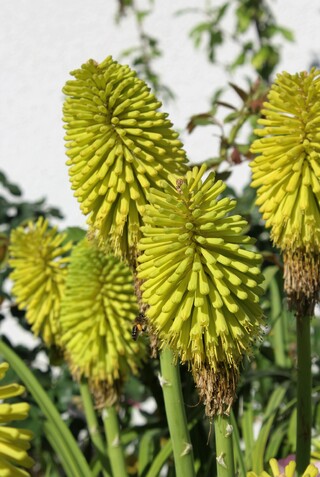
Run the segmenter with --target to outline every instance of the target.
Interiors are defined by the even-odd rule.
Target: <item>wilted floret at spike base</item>
[[[151,186],[158,188],[163,180],[167,180],[168,174],[174,173],[181,174],[186,172],[186,158],[177,134],[172,128],[166,114],[158,110],[161,104],[150,91],[147,85],[127,66],[120,65],[109,56],[100,64],[90,60],[71,73],[76,79],[67,82],[63,90],[67,97],[63,107],[66,135],[66,144],[70,179],[74,193],[81,205],[82,212],[88,216],[88,223],[103,244],[109,244],[115,254],[131,261],[140,235],[141,218],[146,202],[146,194]]]
[[[73,249],[66,284],[65,294],[61,307],[61,321],[62,344],[64,345],[66,358],[69,363],[72,374],[77,380],[83,376],[87,378],[95,396],[97,405],[101,407],[113,404],[117,399],[123,382],[129,373],[136,373],[146,354],[146,349],[142,340],[137,343],[132,340],[131,334],[133,322],[139,311],[133,285],[133,277],[129,267],[112,255],[107,255],[99,249],[95,243],[84,239]]]
[[[166,184],[164,191],[151,189],[148,197],[150,204],[146,206],[142,231],[144,236],[139,243],[139,250],[144,253],[139,257],[138,277],[142,282],[142,299],[149,307],[146,313],[151,329],[158,337],[162,347],[168,345],[181,360],[190,364],[201,396],[206,405],[206,413],[211,416],[217,413],[228,412],[234,398],[242,355],[249,353],[252,345],[261,334],[262,312],[259,305],[260,285],[263,278],[259,268],[261,256],[252,249],[253,240],[243,234],[248,224],[238,215],[228,215],[235,205],[235,201],[228,198],[218,199],[226,186],[220,181],[215,181],[215,174],[211,172],[202,184],[201,179],[205,170],[196,167],[187,173],[186,179],[171,178],[172,185]]]
[[[320,262],[319,258],[320,246],[320,71],[313,69],[309,73],[305,72],[292,75],[285,72],[277,76],[262,110],[263,117],[257,121],[263,128],[255,130],[256,135],[261,136],[251,145],[251,152],[259,154],[252,162],[251,166],[253,175],[252,186],[257,188],[257,202],[267,227],[271,227],[271,237],[275,245],[282,250],[284,257],[284,268],[285,286],[290,307],[304,314],[313,314],[315,304],[319,297],[320,273]]]
[[[67,255],[72,247],[72,242],[66,243],[66,234],[59,233],[56,227],[50,228],[47,220],[40,216],[36,223],[30,221],[25,225],[19,226],[11,232],[9,251],[10,256],[9,263],[13,270],[10,276],[13,282],[12,292],[15,297],[19,309],[26,309],[26,319],[30,323],[33,332],[36,336],[40,335],[47,345],[59,344],[59,323],[60,305],[64,290],[64,285],[69,259]]]
[[[6,399],[19,396],[26,390],[23,386],[14,383],[0,386],[0,475],[9,476],[30,477],[30,473],[26,469],[31,468],[34,464],[33,458],[29,457],[27,452],[30,447],[30,441],[33,437],[33,433],[27,429],[11,427],[12,421],[22,420],[27,419],[30,407],[28,403],[21,402],[10,404],[5,402]],[[8,363],[4,362],[0,364],[0,381],[4,378],[9,367]]]

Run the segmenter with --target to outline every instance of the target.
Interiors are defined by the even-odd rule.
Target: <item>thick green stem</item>
[[[121,443],[120,438],[120,430],[118,418],[115,408],[113,406],[104,408],[102,415],[106,437],[107,441],[108,451],[113,477],[127,477],[127,472],[124,453]]]
[[[216,443],[217,477],[235,477],[234,461],[234,457],[232,441],[232,428],[229,417],[225,415],[221,415],[214,419],[215,437]]]
[[[99,431],[99,425],[97,417],[95,412],[91,395],[89,387],[86,381],[82,380],[79,384],[80,391],[85,414],[86,417],[88,430],[93,444],[97,452],[98,458],[101,464],[103,470],[102,471],[104,477],[109,477],[110,475],[108,458],[107,458],[105,445],[103,441],[102,437]]]
[[[298,476],[301,476],[310,462],[311,444],[311,432],[312,418],[311,395],[312,386],[311,371],[311,356],[310,333],[310,317],[297,314],[296,318],[297,330],[297,448],[296,452],[297,470]]]
[[[171,438],[176,472],[176,477],[194,477],[195,475],[192,446],[187,425],[186,415],[184,405],[181,386],[179,366],[173,363],[173,355],[170,349],[166,348],[160,353],[161,375],[161,382],[164,397],[165,407],[169,430]]]

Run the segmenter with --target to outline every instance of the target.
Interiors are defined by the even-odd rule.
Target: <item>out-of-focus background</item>
[[[1,0],[1,20],[0,43],[1,59],[0,120],[1,124],[0,147],[0,169],[6,173],[9,179],[22,187],[26,200],[35,200],[46,196],[48,203],[61,209],[68,225],[84,225],[85,221],[69,187],[64,148],[61,110],[63,101],[62,86],[69,77],[69,71],[77,68],[90,58],[100,61],[109,55],[122,62],[130,62],[130,56],[123,57],[124,51],[133,47],[139,43],[139,29],[132,15],[124,16],[118,25],[115,20],[121,3],[114,0],[69,0],[58,2],[54,0]],[[238,69],[232,74],[225,74],[223,66],[238,47],[236,38],[225,38],[222,46],[217,52],[215,62],[209,63],[202,43],[197,50],[189,32],[202,21],[200,12],[194,7],[203,7],[207,2],[196,2],[192,0],[163,0],[156,2],[136,1],[136,7],[141,11],[147,11],[152,7],[152,13],[146,16],[143,23],[145,30],[158,40],[158,46],[162,53],[154,62],[155,69],[161,76],[161,81],[169,87],[176,97],[169,101],[163,94],[164,106],[176,128],[180,131],[189,157],[193,163],[214,155],[219,143],[214,127],[199,128],[190,135],[185,129],[191,115],[206,111],[213,91],[224,86],[229,79],[238,84],[245,84],[246,68]],[[316,61],[320,42],[320,7],[317,1],[275,0],[268,3],[279,24],[293,31],[295,40],[289,43],[280,35],[275,41],[282,46],[281,60],[275,72],[285,70],[293,72],[308,68]],[[238,188],[249,180],[248,167],[246,163],[235,168],[228,182]],[[226,14],[224,21],[226,31],[233,31],[234,16]]]

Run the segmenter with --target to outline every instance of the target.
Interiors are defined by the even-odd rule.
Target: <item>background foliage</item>
[[[211,101],[206,112],[195,111],[185,128],[190,134],[197,128],[214,124],[219,144],[219,154],[206,160],[209,167],[218,171],[218,175],[225,180],[241,161],[250,160],[249,146],[253,136],[253,130],[272,77],[281,55],[281,43],[293,40],[293,33],[284,26],[278,24],[272,13],[270,0],[234,0],[230,2],[194,2],[196,7],[178,11],[177,15],[192,15],[196,23],[189,34],[195,48],[211,62],[219,64],[221,68],[242,78],[243,67],[247,67],[246,88],[242,88],[233,82],[212,92]],[[236,212],[245,216],[249,224],[248,234],[257,239],[257,247],[264,255],[265,294],[262,303],[266,319],[264,342],[258,343],[254,354],[245,362],[233,415],[234,428],[246,449],[244,463],[240,447],[237,453],[238,465],[260,472],[270,457],[284,458],[295,450],[295,404],[296,370],[295,330],[293,316],[286,310],[285,299],[282,293],[282,264],[278,252],[273,248],[254,203],[256,193],[247,186],[239,197],[230,187],[224,193],[234,196],[238,203]],[[10,316],[23,330],[29,330],[22,311],[18,310],[11,295],[8,280],[7,252],[10,230],[28,219],[43,216],[54,222],[63,218],[61,212],[42,200],[32,203],[25,201],[19,185],[12,184],[3,171],[0,175],[1,194],[0,199],[0,296],[3,337],[23,360],[41,383],[66,421],[88,461],[95,466],[95,453],[89,438],[77,384],[73,382],[66,366],[56,350],[48,351],[39,340],[33,348],[12,344],[6,334],[6,316]],[[158,380],[159,365],[157,360],[150,360],[144,365],[139,378],[132,378],[127,382],[119,410],[128,466],[131,476],[157,476],[163,467],[163,475],[174,476],[174,470],[161,390]],[[156,3],[150,0],[147,9],[140,10],[135,0],[118,0],[117,21],[120,27],[124,16],[133,15],[140,43],[128,46],[122,56],[131,64],[161,98],[174,101],[175,91],[163,83],[161,75],[156,69],[155,60],[166,53],[161,50],[161,39],[155,37],[146,29],[145,21]],[[215,452],[211,424],[205,419],[189,372],[182,366],[181,371],[184,398],[199,477],[215,475]],[[33,471],[34,476],[56,476],[65,475],[44,434],[42,414],[29,393],[26,398],[32,405],[29,420],[23,425],[33,430],[36,436],[33,442],[32,454],[37,463]],[[319,379],[319,323],[313,322],[313,372],[314,404],[313,427],[316,448],[320,432]],[[235,44],[234,56],[220,60],[220,49],[227,40]],[[75,243],[83,237],[83,231],[73,228],[68,230],[69,236]],[[224,26],[227,16],[232,17],[234,27],[231,32]],[[224,95],[227,89],[233,93],[234,101],[224,101]],[[12,373],[6,378],[12,381]],[[45,362],[40,368],[38,362]]]

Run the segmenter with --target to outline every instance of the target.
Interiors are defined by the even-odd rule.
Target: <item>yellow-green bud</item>
[[[50,229],[47,221],[41,216],[36,223],[28,222],[26,226],[20,226],[11,232],[9,252],[10,256],[9,263],[13,270],[10,276],[13,282],[12,292],[16,299],[19,309],[26,309],[26,319],[30,324],[33,332],[36,336],[40,335],[47,345],[59,344],[59,324],[60,304],[64,289],[65,278],[69,259],[66,255],[72,247],[72,242],[65,243],[66,235],[57,232],[56,227]]]
[[[257,188],[257,202],[267,227],[271,227],[271,237],[275,244],[284,252],[285,270],[285,287],[294,308],[307,308],[306,313],[312,313],[319,292],[320,278],[320,143],[320,71],[313,69],[309,73],[305,72],[292,75],[285,72],[277,76],[268,96],[268,102],[264,103],[263,118],[258,121],[263,127],[254,131],[262,139],[258,139],[251,145],[251,151],[260,155],[252,161],[251,166],[253,175],[252,186]]]
[[[30,441],[33,437],[32,431],[20,428],[14,428],[7,425],[14,420],[23,420],[27,418],[29,410],[29,405],[25,403],[8,404],[4,402],[5,399],[15,397],[21,395],[25,390],[23,386],[16,384],[0,385],[0,398],[1,402],[0,407],[0,475],[7,476],[14,476],[29,477],[30,475],[26,469],[31,468],[34,464],[33,459],[29,457],[27,452],[30,447]],[[0,363],[0,379],[3,379],[9,367],[8,363]]]
[[[146,352],[143,341],[137,343],[132,340],[131,334],[133,322],[139,311],[136,297],[134,293],[133,276],[128,266],[111,255],[105,255],[95,244],[85,239],[73,249],[66,282],[65,294],[61,307],[61,326],[62,340],[73,375],[78,379],[82,376],[87,377],[95,395],[101,405],[109,404],[116,400],[120,385],[129,372],[136,373]]]
[[[290,461],[288,465],[287,464],[283,472],[280,470],[279,465],[276,459],[272,458],[269,462],[271,469],[271,474],[267,473],[266,471],[262,471],[262,472],[258,474],[252,471],[247,473],[247,477],[296,477],[296,471],[295,473],[296,465],[296,461]],[[313,464],[309,464],[301,477],[318,477],[318,469]]]
[[[111,246],[115,254],[124,258],[132,258],[140,233],[141,218],[146,202],[146,194],[150,187],[160,187],[162,179],[166,181],[169,173],[183,173],[186,169],[185,152],[165,113],[158,111],[161,104],[150,91],[147,85],[127,66],[120,65],[109,56],[99,65],[91,59],[79,69],[71,73],[76,79],[67,82],[63,90],[67,97],[63,108],[66,133],[65,137],[68,157],[69,174],[72,187],[85,215],[89,215],[88,222],[101,240]]]
[[[243,234],[248,223],[238,215],[228,215],[235,205],[235,201],[226,198],[219,200],[219,196],[226,186],[220,181],[215,182],[214,172],[210,174],[202,184],[201,178],[205,170],[204,167],[187,172],[186,180],[172,178],[173,186],[167,184],[163,192],[151,189],[149,196],[150,205],[145,206],[143,235],[138,248],[144,253],[139,257],[138,278],[144,282],[141,287],[143,301],[150,306],[147,312],[149,323],[162,345],[169,345],[182,361],[191,363],[197,382],[215,379],[219,388],[219,375],[224,382],[229,380],[234,390],[238,367],[243,355],[248,353],[252,344],[260,334],[262,312],[259,304],[262,276],[259,269],[261,256],[252,250],[253,239]],[[224,402],[212,413],[225,411]]]

